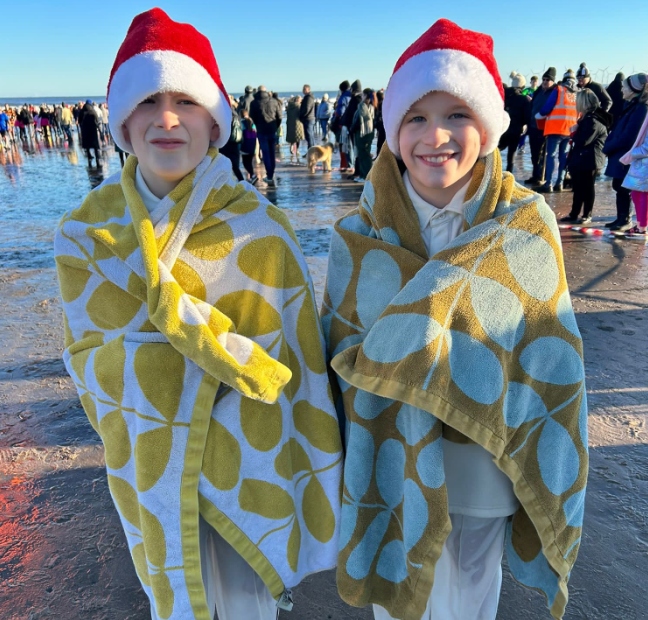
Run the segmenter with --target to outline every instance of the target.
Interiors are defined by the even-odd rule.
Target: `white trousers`
[[[217,612],[216,619],[221,620],[276,620],[277,616],[276,602],[262,580],[243,558],[201,517],[199,531],[202,577],[206,593],[208,608]]]
[[[451,514],[452,530],[445,544],[440,558],[435,568],[434,583],[426,609],[420,620],[495,620],[497,611],[502,580],[502,570],[501,566],[506,525],[508,517],[482,518]],[[393,620],[387,611],[379,605],[373,605],[375,620]]]

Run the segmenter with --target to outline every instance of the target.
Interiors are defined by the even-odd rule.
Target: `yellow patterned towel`
[[[64,359],[90,421],[104,442],[110,490],[118,509],[139,577],[158,618],[210,620],[201,576],[198,539],[199,513],[255,568],[275,598],[310,573],[333,567],[336,561],[341,469],[341,442],[329,387],[312,286],[297,240],[285,216],[248,184],[235,182],[229,161],[214,150],[149,214],[134,186],[137,159],[129,157],[123,170],[90,193],[81,207],[64,216],[56,233],[55,248],[65,319],[66,343]]]
[[[511,174],[502,173],[499,151],[478,161],[466,196],[464,232],[428,261],[417,217],[406,191],[395,156],[384,146],[364,188],[359,208],[337,222],[332,240],[323,322],[333,369],[338,373],[347,426],[338,586],[343,599],[356,606],[379,603],[396,619],[419,620],[433,585],[434,568],[450,529],[443,464],[442,437],[445,426],[483,446],[512,481],[521,506],[508,526],[506,544],[508,563],[514,576],[522,583],[544,591],[553,617],[562,618],[567,600],[567,582],[580,542],[588,462],[586,405],[582,345],[568,293],[559,235],[554,215],[540,196],[516,184]]]

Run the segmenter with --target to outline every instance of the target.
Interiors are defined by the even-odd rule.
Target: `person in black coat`
[[[605,227],[613,231],[625,231],[632,227],[630,216],[631,197],[630,190],[621,186],[630,166],[620,163],[620,158],[631,149],[648,112],[648,76],[642,72],[630,76],[622,82],[622,91],[626,104],[625,108],[615,124],[604,145],[603,153],[608,156],[608,162],[605,174],[613,179],[612,186],[616,193],[616,203],[617,215],[615,220],[606,224]]]
[[[510,87],[505,87],[505,108],[510,118],[510,123],[508,129],[501,137],[499,143],[499,150],[507,149],[507,164],[506,171],[513,173],[513,159],[520,142],[520,138],[524,132],[526,123],[531,113],[531,102],[528,97],[522,94],[523,83],[519,82],[525,78],[521,76],[512,78],[514,86]]]
[[[28,137],[32,137],[32,128],[34,121],[33,116],[28,107],[25,103],[18,114],[18,118],[24,126],[20,128],[20,138],[26,141]]]
[[[266,172],[265,183],[270,186],[275,186],[274,174],[275,168],[275,150],[277,129],[281,124],[283,111],[280,102],[267,92],[266,87],[262,85],[259,88],[251,105],[249,114],[256,126],[258,139]]]
[[[232,119],[231,124],[230,137],[225,145],[221,147],[219,152],[230,160],[232,165],[232,170],[238,181],[244,181],[240,168],[241,160],[242,127],[238,111],[238,106],[231,95],[229,95],[230,105],[232,113]]]
[[[612,106],[609,111],[612,115],[613,119],[613,124],[617,121],[623,111],[625,104],[625,100],[623,99],[622,88],[622,83],[625,78],[624,73],[618,72],[613,80],[606,89],[612,101]]]
[[[90,100],[87,100],[81,111],[80,117],[80,123],[82,148],[85,149],[89,164],[92,164],[92,157],[90,153],[91,148],[93,150],[97,165],[100,165],[100,159],[99,128],[100,124],[95,109]]]
[[[585,63],[581,63],[576,73],[579,89],[589,89],[597,96],[601,108],[605,111],[609,111],[613,103],[612,99],[606,89],[600,84],[593,81],[590,73]]]
[[[382,110],[384,97],[384,90],[382,89],[376,92],[377,104],[374,125],[377,137],[377,148],[376,153],[379,154],[383,144],[386,139],[386,132],[384,126]]]
[[[300,106],[299,119],[302,123],[308,148],[314,147],[315,104],[315,100],[311,92],[310,85],[303,85],[303,98]]]
[[[238,110],[238,114],[241,115],[242,111],[245,110],[249,113],[251,103],[254,99],[254,91],[253,87],[249,85],[245,87],[245,94],[240,98],[239,103]]]
[[[354,179],[358,166],[358,159],[353,154],[355,150],[355,146],[353,140],[351,128],[355,114],[363,98],[363,92],[361,82],[358,78],[351,84],[351,97],[341,121],[341,126],[347,127],[349,148],[348,162],[350,167],[347,171],[349,173],[346,179]]]
[[[568,164],[572,182],[573,194],[572,208],[569,215],[562,217],[560,221],[574,223],[587,224],[591,223],[593,208],[595,200],[595,181],[605,164],[605,157],[602,151],[612,120],[611,114],[600,107],[600,102],[596,94],[591,89],[584,89],[577,94],[577,110],[580,116],[576,130],[572,137],[572,147]],[[582,218],[578,219],[582,208]]]

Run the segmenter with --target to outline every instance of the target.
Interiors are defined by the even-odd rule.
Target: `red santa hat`
[[[123,150],[129,152],[133,149],[125,139],[122,131],[123,125],[138,104],[148,97],[159,92],[179,92],[190,96],[194,101],[208,110],[220,128],[220,135],[214,146],[220,147],[227,143],[231,129],[231,109],[227,93],[222,83],[218,66],[209,40],[189,24],[174,22],[161,8],[154,8],[135,17],[117,54],[108,83],[107,101],[110,112],[109,123],[114,142]]]
[[[480,151],[480,157],[490,153],[497,147],[500,138],[509,126],[510,119],[504,108],[504,91],[493,52],[493,41],[490,36],[461,28],[447,19],[440,19],[435,23],[403,53],[397,62],[385,92],[383,106],[383,118],[388,146],[395,155],[400,156],[398,135],[403,118],[414,103],[431,91],[443,91],[461,99],[474,111],[487,135],[486,142]]]

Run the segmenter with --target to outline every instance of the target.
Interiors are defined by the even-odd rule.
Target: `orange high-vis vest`
[[[573,126],[577,123],[576,94],[562,86],[557,85],[558,93],[556,104],[553,109],[546,118],[544,129],[544,136],[553,135],[569,136]]]

